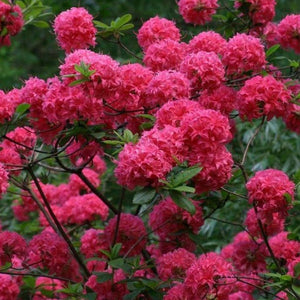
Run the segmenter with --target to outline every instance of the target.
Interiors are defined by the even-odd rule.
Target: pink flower
[[[8,101],[8,99],[4,92],[1,89],[0,91],[0,123],[3,124],[7,121],[10,120],[14,112],[14,107],[13,103],[10,102],[12,101]]]
[[[258,273],[266,271],[266,261],[265,261],[267,254],[266,249],[264,245],[261,240],[257,239],[256,241],[252,240],[252,239],[247,232],[239,232],[235,237],[233,243],[230,244],[231,248],[230,247],[231,253],[227,250],[229,250],[227,245],[225,249],[227,248],[226,259],[229,261],[231,261],[236,270],[240,273],[249,275],[253,273],[257,274]],[[224,253],[222,255],[224,258]]]
[[[173,70],[178,70],[180,65],[186,54],[186,44],[182,43],[169,39],[167,39],[151,44],[147,49],[143,60],[145,64],[149,68],[154,71]]]
[[[190,297],[190,293],[187,291],[186,290],[184,284],[180,283],[179,283],[175,285],[170,289],[168,291],[164,296],[163,300],[186,300],[191,299]]]
[[[268,46],[269,47],[270,47],[276,44],[280,44],[279,43],[280,38],[278,30],[278,26],[276,23],[268,22],[264,28],[263,31],[263,38],[265,39]]]
[[[147,240],[146,234],[146,230],[145,226],[143,222],[139,217],[126,213],[121,213],[118,228],[116,239],[115,243],[121,243],[122,247],[120,253],[123,255],[128,253],[128,255],[133,256],[140,254],[141,250],[145,248]],[[118,217],[117,215],[110,220],[104,230],[104,233],[106,237],[107,242],[110,246],[113,243],[115,234],[117,229],[116,229]]]
[[[95,46],[96,42],[96,38],[95,36],[97,31],[93,24],[93,16],[89,14],[87,10],[81,7],[72,7],[72,8],[61,13],[55,18],[53,27],[55,32],[58,43],[62,49],[69,53],[73,50],[89,48],[87,47],[91,46]]]
[[[245,0],[247,1],[241,0],[239,0],[235,2],[235,7],[239,8],[242,7],[244,8],[247,7],[247,13],[255,25],[265,25],[265,24],[273,19],[275,15],[275,7],[276,3],[275,0]]]
[[[202,25],[210,21],[211,21],[212,15],[215,14],[216,10],[218,7],[217,0],[180,0],[178,3],[179,8],[179,12],[182,16],[186,23],[191,23],[195,25]]]
[[[156,235],[160,236],[161,248],[162,252],[164,253],[175,250],[177,248],[185,248],[186,250],[193,251],[195,246],[189,237],[187,233],[190,232],[197,233],[204,222],[202,216],[202,209],[199,202],[193,202],[196,208],[196,213],[193,215],[179,207],[175,204],[171,198],[167,198],[158,204],[154,206],[153,210],[149,216],[149,224],[152,229]],[[176,233],[180,232],[180,235],[176,234]]]
[[[72,197],[67,200],[62,207],[62,214],[67,223],[72,224],[83,224],[87,222],[90,222],[94,220],[99,217],[104,221],[107,219],[109,211],[107,206],[94,194],[86,194],[80,196]]]
[[[184,285],[187,291],[189,291],[190,299],[203,299],[208,298],[226,299],[231,292],[233,287],[232,283],[236,280],[235,279],[225,278],[232,276],[232,266],[216,253],[210,252],[201,255],[198,260],[192,264],[192,266],[187,270]]]
[[[269,75],[264,77],[260,76],[256,76],[246,81],[244,86],[240,90],[237,95],[237,104],[239,113],[242,119],[246,119],[250,120],[266,116],[268,120],[272,119],[274,117],[280,117],[285,115],[289,102],[291,98],[291,93],[285,86],[281,81],[277,81],[273,76]]]
[[[119,84],[118,72],[119,70],[119,64],[115,61],[109,56],[96,53],[89,50],[84,50],[80,49],[75,51],[67,56],[64,63],[60,67],[60,73],[63,78],[64,84],[69,84],[74,81],[82,79],[82,75],[77,71],[75,69],[75,65],[79,65],[83,63],[89,66],[90,71],[94,72],[90,77],[90,81],[83,83],[91,94],[97,98],[101,98],[102,97],[106,98],[110,95],[114,94],[116,89]],[[63,75],[69,75],[74,73],[74,77],[66,77]]]
[[[232,138],[229,122],[228,118],[217,111],[209,109],[201,109],[203,110],[194,111],[186,114],[182,120],[181,127],[184,135],[186,139],[186,143],[192,148],[198,143],[204,143],[202,142],[213,143],[224,144],[229,142]]]
[[[121,269],[118,269],[114,271],[113,275],[113,279],[100,283],[97,280],[97,276],[95,275],[90,276],[87,282],[86,281],[86,286],[92,289],[97,295],[97,300],[119,299],[123,299],[124,296],[129,293],[125,282],[119,282],[126,279],[126,277],[124,273]]]
[[[227,42],[220,34],[213,31],[204,31],[195,36],[190,40],[188,44],[187,51],[189,53],[196,53],[200,51],[213,52],[217,54],[221,54],[222,55],[226,46]]]
[[[186,99],[182,99],[175,101],[171,101],[165,104],[160,108],[156,114],[156,126],[160,128],[162,128],[166,126],[166,125],[170,125],[174,127],[180,127],[184,116],[189,113],[192,112],[196,112],[203,109],[201,105],[200,106],[198,102]]]
[[[49,270],[49,274],[53,274],[64,277],[69,278],[73,280],[78,280],[80,277],[79,270],[79,266],[73,258],[65,241],[59,236],[55,233],[50,231],[45,230],[37,235],[35,235],[29,243],[28,248],[27,264],[29,264],[36,268],[37,267],[46,268]]]
[[[180,71],[185,74],[190,81],[190,85],[192,93],[196,93],[202,90],[209,89],[214,89],[219,87],[224,80],[224,76],[225,72],[223,65],[218,56],[218,55],[213,52],[198,51],[200,52],[191,54],[185,57],[183,61],[180,66]]]
[[[286,114],[283,119],[285,123],[287,128],[299,134],[300,134],[300,106],[297,104],[290,103],[287,110]]]
[[[279,213],[279,218],[284,218],[287,214],[287,210],[291,207],[291,203],[289,203],[285,197],[286,193],[291,197],[292,201],[294,197],[294,190],[295,186],[293,182],[289,180],[288,176],[283,172],[279,170],[271,169],[266,169],[268,170],[259,171],[250,179],[246,185],[248,191],[249,203],[253,204],[259,208],[260,208],[260,214],[268,218],[272,219],[272,213]]]
[[[231,38],[228,42],[223,55],[222,61],[226,68],[226,73],[229,75],[240,75],[244,73],[249,71],[258,72],[265,66],[266,62],[264,48],[259,39],[243,33],[242,34],[238,34]]]
[[[288,264],[289,264],[300,256],[300,242],[288,239],[288,232],[284,231],[270,238],[269,241],[270,246],[274,254],[277,259],[282,259]]]
[[[167,253],[158,258],[157,263],[157,268],[159,277],[163,280],[184,278],[186,271],[192,264],[196,260],[196,256],[192,253],[182,248]]]
[[[24,238],[17,233],[15,232],[6,231],[2,231],[0,234],[0,259],[1,265],[3,265],[8,262],[12,262],[12,257],[16,257],[20,259],[24,259],[26,252],[27,244]]]
[[[49,291],[55,293],[52,295],[58,299],[63,299],[67,298],[67,295],[62,293],[58,293],[55,291],[63,289],[65,286],[64,282],[57,279],[53,279],[44,277],[38,277],[35,283],[35,287],[37,290],[33,297],[33,300],[45,300],[49,299],[47,296],[43,295],[41,291],[39,290]]]
[[[231,153],[228,151],[224,145],[216,145],[205,142],[199,144],[191,150],[188,156],[188,160],[190,165],[194,165],[199,164],[202,168],[199,174],[194,177],[193,180],[195,183],[196,193],[200,194],[207,191],[218,190],[228,182],[232,175],[232,171],[233,161]]]
[[[103,249],[103,250],[108,249],[108,244],[104,234],[104,231],[100,229],[94,229],[92,228],[85,231],[81,238],[81,245],[80,249],[83,254],[84,254],[86,258],[99,257],[103,256],[105,254],[103,254],[99,251]]]
[[[13,36],[20,32],[24,24],[23,16],[21,8],[17,5],[10,5],[5,3],[1,1],[0,4],[0,13],[1,19],[0,30],[1,34],[0,41],[0,46],[2,45],[9,46],[10,44],[10,36]]]
[[[146,97],[144,107],[150,107],[161,106],[167,102],[189,97],[189,82],[187,78],[182,73],[174,71],[162,71],[157,73],[149,83],[146,90]]]
[[[237,95],[236,91],[232,88],[228,87],[225,85],[221,85],[220,87],[211,91],[207,90],[203,91],[198,99],[199,103],[205,108],[208,109],[212,109],[220,112],[225,115],[229,115],[229,113],[233,111],[236,107],[236,99]]]
[[[277,234],[282,231],[283,231],[284,227],[284,219],[280,218],[278,213],[273,213],[271,220],[260,219],[259,216],[259,212],[257,216],[253,207],[247,213],[246,219],[245,220],[245,224],[247,227],[249,233],[254,237],[262,237],[261,229],[260,229],[258,221],[259,220],[261,221],[263,226],[264,232],[267,236],[271,236]]]
[[[293,49],[296,53],[300,54],[300,14],[293,14],[285,17],[278,25],[278,29],[280,36],[280,42],[281,46],[285,48],[289,48]]]
[[[159,186],[159,179],[164,179],[168,172],[172,169],[172,165],[169,161],[170,159],[165,152],[151,142],[146,141],[146,142],[134,145],[130,143],[125,145],[122,151],[120,152],[115,171],[115,175],[119,184],[128,187],[129,189],[133,189],[137,186],[148,186],[146,185]]]
[[[152,44],[162,40],[169,39],[176,41],[180,41],[180,30],[176,27],[175,23],[171,21],[164,18],[160,18],[158,16],[149,19],[145,22],[139,30],[137,36],[138,42],[141,47],[145,52],[148,47]]]
[[[8,182],[9,176],[8,178],[8,173],[5,169],[2,163],[0,163],[0,197],[5,193],[6,193],[7,188],[8,188],[9,183]]]
[[[20,290],[19,286],[16,281],[16,277],[14,276],[9,275],[5,274],[0,274],[0,300],[16,300],[19,294]]]

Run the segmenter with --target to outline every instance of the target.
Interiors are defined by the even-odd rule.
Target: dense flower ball
[[[280,44],[285,48],[289,48],[293,49],[296,53],[300,53],[300,14],[293,14],[285,17],[278,25],[278,31],[280,35]]]
[[[231,262],[237,271],[243,274],[255,274],[266,271],[266,263],[265,259],[267,255],[265,246],[260,239],[253,240],[247,232],[239,232],[235,237],[233,243],[230,244],[223,248],[221,255],[227,260]]]
[[[188,156],[188,160],[190,165],[200,165],[202,169],[199,174],[194,177],[193,180],[195,183],[196,193],[200,194],[207,191],[218,190],[228,182],[232,175],[232,171],[233,161],[231,153],[228,151],[224,145],[216,145],[205,143],[199,143],[195,148],[191,150]]]
[[[299,134],[300,134],[300,105],[296,104],[290,103],[286,114],[284,117],[284,121],[286,125],[287,128]]]
[[[216,53],[212,52],[199,51],[199,52],[191,54],[185,57],[183,61],[180,66],[180,71],[185,74],[190,81],[190,85],[193,93],[197,93],[201,90],[218,88],[224,80],[224,75],[225,73],[223,65]]]
[[[175,23],[167,19],[156,16],[157,17],[151,18],[145,22],[139,30],[137,36],[138,42],[145,52],[148,47],[152,44],[162,40],[169,39],[176,41],[179,41],[181,36],[179,30],[176,26]]]
[[[73,52],[68,55],[65,59],[64,63],[60,67],[60,74],[63,78],[64,83],[68,85],[75,80],[79,80],[82,79],[82,75],[75,69],[75,65],[79,65],[83,63],[86,65],[89,65],[89,70],[94,73],[90,76],[90,80],[86,83],[91,92],[95,97],[99,98],[103,97],[106,98],[110,95],[114,94],[116,89],[119,84],[119,80],[118,76],[119,66],[118,62],[114,61],[110,56],[96,53],[89,50],[80,49]],[[74,76],[64,76],[74,74]]]
[[[268,120],[272,119],[274,117],[281,117],[285,115],[289,102],[291,98],[291,93],[285,86],[281,81],[277,81],[273,76],[269,75],[264,77],[260,76],[256,76],[246,81],[245,84],[237,94],[237,104],[239,113],[242,119],[246,119],[250,120],[266,116]]]
[[[119,184],[128,187],[129,189],[133,189],[137,186],[148,186],[146,185],[159,186],[159,179],[164,179],[168,172],[172,169],[172,165],[169,161],[170,159],[165,152],[151,142],[145,142],[134,145],[130,143],[125,145],[122,151],[120,152],[115,171],[115,175]]]
[[[104,230],[91,228],[85,231],[81,238],[81,245],[80,249],[83,254],[84,254],[86,258],[89,258],[104,255],[99,251],[103,249],[108,249],[108,244],[105,237],[104,232]]]
[[[211,91],[205,90],[207,91],[203,91],[198,99],[199,102],[204,108],[216,110],[221,112],[222,114],[227,115],[231,112],[236,108],[236,102],[237,94],[235,90],[225,85],[221,85],[220,87]]]
[[[146,97],[144,105],[146,107],[150,107],[161,106],[167,102],[179,99],[188,98],[189,94],[189,82],[187,78],[182,73],[174,71],[163,71],[157,73],[149,83],[146,90]]]
[[[0,300],[16,300],[19,294],[20,290],[19,286],[16,281],[16,277],[14,276],[9,275],[5,274],[0,274]]]
[[[196,53],[200,51],[213,52],[217,54],[221,54],[222,55],[227,43],[227,42],[220,34],[213,31],[205,31],[207,32],[202,32],[195,36],[190,40],[188,44],[187,51],[189,53]]]
[[[154,71],[173,70],[178,70],[180,65],[186,54],[186,44],[175,41],[170,39],[166,39],[152,44],[147,48],[143,61],[147,67]]]
[[[247,8],[247,13],[255,25],[265,25],[265,24],[273,19],[275,15],[275,7],[276,3],[275,0],[245,0],[247,1],[241,0],[239,0],[235,2],[235,7],[240,9],[241,10],[245,9],[246,6]]]
[[[145,247],[147,241],[146,235],[146,230],[143,221],[139,217],[129,214],[125,213],[121,213],[118,228],[118,232],[116,238],[116,243],[122,243],[122,247],[119,253],[125,255],[128,251],[128,255],[132,256],[140,254],[141,250]],[[107,242],[111,245],[113,243],[118,221],[118,216],[116,216],[110,220],[104,230],[104,233],[106,237]]]
[[[69,54],[72,50],[83,49],[88,48],[90,45],[95,47],[95,42],[96,38],[95,36],[97,31],[93,24],[93,16],[89,14],[87,10],[81,7],[72,7],[72,8],[59,14],[54,21],[54,29],[59,45],[63,49]]]
[[[262,37],[266,42],[268,47],[270,47],[276,44],[280,44],[279,43],[280,38],[278,30],[278,26],[276,23],[270,22],[268,23],[267,23],[263,30],[263,37]]]
[[[0,198],[1,196],[1,195],[5,193],[7,189],[9,184],[8,183],[8,173],[5,169],[3,165],[0,162]]]
[[[202,142],[223,144],[227,143],[232,139],[232,135],[230,131],[230,126],[228,118],[217,111],[209,109],[204,109],[202,110],[194,111],[186,115],[183,119],[181,125],[186,141],[191,148],[191,149],[198,143],[202,143]]]
[[[287,193],[293,200],[294,196],[294,192],[295,184],[289,180],[288,176],[282,171],[273,169],[266,169],[268,170],[259,171],[250,179],[246,185],[248,191],[249,203],[254,203],[260,210],[261,215],[269,216],[272,220],[272,213],[278,213],[281,218],[284,218],[287,214],[287,210],[291,207],[291,203],[289,203],[285,196]]]
[[[258,72],[265,66],[266,62],[264,48],[259,39],[243,33],[236,35],[229,40],[223,54],[222,62],[223,62],[226,68],[226,73],[229,75],[239,75],[249,71]]]
[[[170,125],[174,127],[180,127],[184,116],[189,113],[191,112],[195,112],[203,109],[203,108],[198,102],[189,100],[187,99],[183,99],[175,101],[171,101],[165,104],[160,108],[156,114],[156,126],[160,128],[162,128],[166,126],[166,125]]]
[[[39,267],[48,269],[49,274],[53,274],[64,277],[71,278],[74,280],[78,280],[79,274],[79,269],[77,264],[72,257],[67,244],[62,238],[55,233],[50,231],[45,230],[39,234],[34,236],[28,245],[28,250],[27,263],[35,267]]]
[[[65,286],[63,281],[57,279],[53,279],[45,277],[38,277],[35,283],[35,286],[36,290],[37,290],[32,299],[35,300],[46,300],[51,299],[41,293],[49,290],[49,293],[53,293],[53,297],[56,297],[56,299],[64,299],[68,297],[66,294],[55,292],[58,290],[62,290]]]
[[[271,236],[277,234],[282,231],[283,231],[284,227],[284,219],[280,218],[278,213],[273,213],[271,222],[270,220],[260,219],[256,213],[255,212],[254,208],[251,208],[247,213],[246,219],[245,220],[245,224],[247,227],[249,233],[254,237],[262,237],[261,228],[260,230],[259,224],[259,220],[261,221],[263,228],[264,232],[267,236]]]
[[[20,32],[24,24],[23,16],[21,8],[17,5],[13,5],[7,4],[1,1],[0,4],[0,14],[1,18],[0,29],[1,36],[0,37],[0,46],[2,45],[9,46],[10,44],[10,36],[13,36]]]
[[[270,246],[276,258],[280,260],[289,264],[299,258],[300,254],[300,242],[298,241],[290,240],[288,237],[288,232],[284,231],[270,238],[269,241]]]
[[[188,289],[192,299],[226,299],[231,292],[233,288],[232,284],[236,279],[225,278],[232,276],[232,268],[231,264],[225,261],[222,257],[215,253],[211,252],[210,253],[206,253],[200,256],[198,260],[188,269],[186,273],[186,277],[184,283],[186,289]]]
[[[163,253],[175,250],[177,248],[183,248],[189,251],[195,251],[195,245],[193,241],[189,238],[188,233],[189,232],[197,233],[204,222],[203,220],[202,209],[199,202],[193,202],[197,212],[193,215],[179,207],[175,204],[171,198],[167,198],[158,204],[154,206],[153,210],[149,216],[149,224],[152,229],[156,235],[160,236],[160,247]]]
[[[17,233],[8,231],[4,231],[0,233],[0,261],[1,265],[3,265],[8,262],[12,262],[13,257],[15,257],[15,256],[20,259],[24,258],[26,253],[26,247],[27,247],[25,239]]]
[[[215,14],[216,10],[218,7],[217,0],[180,0],[178,3],[179,8],[179,12],[182,16],[186,23],[191,23],[197,25],[202,25],[210,21],[211,21],[212,15]]]
[[[5,94],[1,89],[0,91],[0,123],[2,124],[4,123],[8,120],[10,120],[14,112],[14,105],[9,101],[8,100]]]
[[[65,219],[67,223],[74,224],[83,224],[87,222],[90,222],[94,220],[99,216],[102,220],[106,220],[108,216],[108,207],[94,194],[86,194],[81,196],[73,197],[69,198],[62,207],[64,219]]]
[[[196,259],[196,255],[182,248],[180,248],[172,252],[169,252],[165,254],[158,258],[157,263],[157,268],[159,276],[163,280],[184,278],[186,271],[192,264]]]

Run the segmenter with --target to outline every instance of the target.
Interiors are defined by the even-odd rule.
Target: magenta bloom
[[[85,49],[90,47],[88,46],[95,46],[96,42],[96,38],[95,36],[97,31],[93,24],[93,16],[89,14],[87,10],[81,7],[73,7],[68,10],[61,13],[55,18],[53,27],[55,32],[58,43],[62,49],[69,53],[74,50],[81,49]]]

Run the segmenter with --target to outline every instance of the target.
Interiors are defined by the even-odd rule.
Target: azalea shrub
[[[45,79],[30,75],[19,89],[0,90],[0,192],[1,196],[0,267],[0,299],[92,299],[111,300],[157,299],[174,300],[300,299],[300,231],[299,227],[300,181],[299,143],[300,123],[300,60],[290,58],[300,54],[300,15],[291,13],[275,23],[276,5],[275,0],[255,1],[180,0],[173,4],[184,30],[174,21],[155,15],[135,29],[130,13],[118,17],[107,24],[83,7],[73,7],[58,14],[50,23],[58,45],[66,53],[55,76]],[[8,47],[12,37],[30,24],[42,27],[50,25],[44,20],[50,9],[37,0],[19,1],[0,1],[0,47]],[[119,61],[101,50],[101,43],[113,43],[133,58],[129,61]],[[141,52],[132,51],[123,41],[123,35],[134,35]],[[282,148],[276,149],[274,139],[282,139]]]

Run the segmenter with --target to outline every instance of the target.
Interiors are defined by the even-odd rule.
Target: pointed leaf
[[[196,211],[195,207],[191,200],[189,199],[181,193],[177,191],[170,190],[169,192],[172,199],[175,203],[176,204],[180,207],[187,211],[193,215]]]
[[[278,44],[276,44],[274,45],[268,49],[266,53],[266,57],[269,57],[270,56],[277,51],[280,47],[280,45]]]
[[[185,169],[184,169],[174,176],[175,177],[171,179],[170,183],[175,187],[181,185],[189,180],[198,174],[202,169],[200,166],[196,165]]]
[[[133,203],[139,205],[145,204],[150,202],[155,196],[156,194],[156,190],[152,188],[148,188],[148,187],[140,191],[135,194],[133,199]]]

